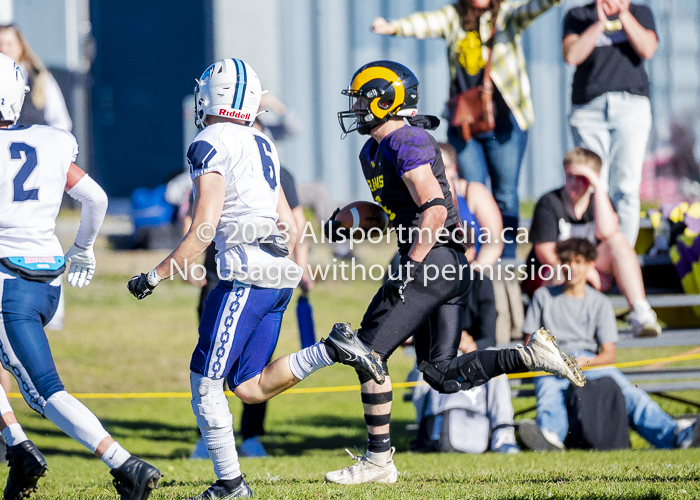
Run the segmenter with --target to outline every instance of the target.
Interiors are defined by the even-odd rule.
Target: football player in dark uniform
[[[529,344],[512,349],[477,351],[457,357],[461,333],[461,314],[470,286],[470,273],[459,215],[451,196],[438,143],[425,129],[435,129],[439,118],[416,114],[419,95],[417,78],[407,67],[391,61],[376,61],[360,68],[343,94],[350,97],[350,110],[338,113],[341,127],[346,134],[356,130],[361,134],[370,136],[360,154],[360,162],[373,197],[386,211],[397,234],[401,266],[373,298],[362,320],[358,335],[367,346],[378,354],[384,365],[386,381],[380,385],[358,370],[369,438],[366,456],[355,457],[358,463],[326,475],[327,481],[345,484],[377,482],[392,483],[398,480],[389,433],[392,391],[385,360],[409,337],[414,337],[418,367],[427,382],[440,392],[450,393],[480,385],[500,374],[542,369],[569,380],[580,387],[586,381],[575,360],[560,350],[546,330],[541,329],[534,333]],[[338,226],[331,221],[329,231]]]

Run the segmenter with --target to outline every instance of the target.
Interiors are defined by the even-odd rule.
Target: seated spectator
[[[504,249],[503,233],[503,225],[500,211],[494,198],[483,183],[469,182],[459,177],[456,150],[448,143],[439,143],[446,175],[455,202],[471,243],[466,255],[473,268],[483,273],[490,272],[488,266],[495,266]],[[495,345],[506,345],[512,340],[521,338],[524,312],[519,282],[515,280],[494,280],[492,284],[496,302],[497,317]],[[493,278],[493,274],[489,274],[489,278]]]
[[[457,206],[462,220],[473,244],[467,252],[467,257],[472,265],[486,266],[495,264],[503,251],[504,241],[500,238],[503,231],[503,223],[500,210],[494,198],[485,186],[478,182],[468,182],[458,176],[457,154],[454,147],[448,143],[439,143],[445,170],[445,174],[450,186],[454,202]]]
[[[459,452],[478,454],[490,450],[501,453],[516,453],[520,451],[515,439],[510,386],[506,376],[500,376],[492,379],[485,385],[452,394],[442,394],[427,386],[419,386],[414,391],[413,400],[419,425],[419,436],[413,448],[421,451]],[[478,350],[496,346],[496,319],[497,315],[492,284],[488,277],[475,277],[470,295],[463,314],[463,330],[459,350],[466,353]],[[420,380],[421,373],[415,368],[408,380]]]
[[[555,251],[559,261],[570,266],[570,274],[561,285],[540,288],[535,292],[532,303],[526,315],[524,330],[531,333],[543,326],[556,336],[559,347],[573,355],[581,367],[588,367],[615,363],[618,335],[613,308],[608,298],[586,283],[586,279],[595,264],[597,255],[596,248],[589,240],[582,238],[571,238],[557,243]],[[677,422],[667,414],[642,390],[632,385],[625,375],[614,367],[603,367],[586,371],[587,380],[594,380],[609,376],[615,381],[624,396],[626,411],[630,427],[656,448],[685,448],[698,446],[700,438],[697,421],[683,420]],[[539,450],[564,450],[563,443],[569,429],[565,395],[570,386],[568,381],[548,376],[534,379],[537,402],[537,422],[521,422],[521,436],[529,447]]]
[[[600,179],[601,159],[596,153],[581,147],[576,147],[565,155],[563,163],[565,174],[565,185],[542,196],[536,205],[529,237],[534,246],[528,258],[528,265],[534,262],[536,271],[524,284],[525,291],[531,296],[535,289],[550,280],[553,285],[562,280],[556,271],[559,261],[555,249],[556,242],[573,237],[586,238],[597,247],[597,258],[594,265],[588,267],[587,282],[595,289],[601,291],[609,290],[615,282],[631,308],[630,318],[634,335],[644,337],[657,336],[662,332],[654,312],[646,299],[640,266],[635,252],[624,235],[620,232],[619,219]],[[552,269],[540,269],[546,265]]]

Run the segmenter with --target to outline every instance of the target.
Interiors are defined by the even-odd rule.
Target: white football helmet
[[[24,78],[18,65],[9,57],[0,52],[0,121],[11,121],[14,125],[18,121],[26,93],[29,92],[29,87],[26,86]]]
[[[258,76],[249,64],[239,59],[224,59],[215,63],[208,68],[197,82],[195,89],[195,123],[200,131],[205,127],[204,121],[207,115],[214,115],[237,119],[245,121],[252,126],[258,113],[261,97],[265,93],[262,89]]]

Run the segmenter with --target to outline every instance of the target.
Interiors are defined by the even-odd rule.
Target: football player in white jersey
[[[279,160],[275,146],[267,136],[252,127],[258,112],[262,90],[258,77],[249,64],[237,59],[224,59],[213,64],[204,72],[195,89],[195,122],[201,131],[192,142],[187,154],[195,195],[193,225],[175,250],[151,272],[134,277],[128,284],[129,291],[140,300],[150,294],[158,283],[194,261],[214,238],[221,281],[207,298],[199,327],[199,340],[190,363],[192,406],[218,480],[196,499],[250,497],[252,493],[242,476],[235,446],[231,415],[224,391],[224,378],[236,396],[248,404],[265,401],[291,387],[318,369],[340,362],[367,373],[380,384],[385,377],[376,355],[366,348],[347,325],[337,323],[326,340],[267,364],[276,346],[283,313],[302,275],[302,269],[287,257],[293,248],[297,233],[294,219],[279,182]]]
[[[0,54],[0,153],[0,197],[0,356],[3,367],[15,376],[22,394],[30,407],[56,424],[59,428],[91,451],[110,467],[116,487],[123,500],[145,500],[162,475],[157,469],[130,454],[108,434],[99,421],[82,403],[66,392],[57,372],[43,327],[50,321],[58,305],[61,275],[65,269],[65,260],[71,261],[68,277],[69,285],[81,287],[90,284],[95,268],[93,245],[107,210],[107,196],[97,183],[74,164],[79,149],[75,139],[69,132],[42,125],[15,128],[28,89],[18,66],[7,56]],[[4,390],[0,389],[0,431],[8,446],[7,455],[10,469],[4,493],[5,500],[27,498],[36,488],[38,480],[48,469],[44,457],[28,438],[17,421]],[[81,203],[81,220],[75,243],[65,256],[54,230],[64,191]]]

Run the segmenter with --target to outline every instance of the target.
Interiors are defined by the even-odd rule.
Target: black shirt
[[[605,31],[596,41],[596,46],[587,59],[576,68],[572,86],[572,103],[576,105],[585,104],[606,92],[619,91],[649,97],[649,80],[644,67],[644,61],[634,50],[617,16],[612,16]],[[567,12],[564,22],[563,34],[564,38],[570,34],[581,34],[598,20],[595,2],[581,7],[573,8]],[[655,23],[651,10],[646,5],[630,4],[630,12],[643,27],[656,33]]]
[[[588,207],[580,219],[573,217],[567,208],[569,198],[564,187],[546,193],[538,200],[534,212],[529,237],[531,243],[555,242],[573,237],[585,238],[597,245],[597,240],[595,236],[595,217],[593,196],[591,196]],[[533,262],[529,259],[535,259],[537,268],[542,264],[537,261],[533,246],[528,259],[528,263]]]
[[[360,153],[360,160],[364,175],[371,191],[373,199],[382,206],[389,217],[391,225],[399,232],[398,240],[399,252],[405,254],[410,249],[412,242],[412,228],[419,228],[420,212],[402,178],[405,173],[422,165],[429,164],[441,187],[448,212],[444,225],[452,234],[460,224],[461,219],[452,198],[444,171],[444,166],[437,141],[426,130],[416,127],[404,126],[385,136],[379,144],[372,138],[366,142]],[[460,233],[457,239],[464,242],[464,234]],[[463,243],[457,243],[457,247],[466,249]],[[447,234],[442,240],[449,240]]]
[[[299,206],[299,202],[294,179],[292,175],[286,168],[281,166],[280,169],[280,183],[283,190],[290,209],[293,209]]]

